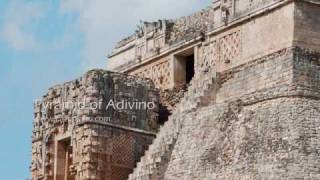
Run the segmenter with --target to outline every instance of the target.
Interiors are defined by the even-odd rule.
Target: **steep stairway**
[[[178,113],[192,111],[197,108],[200,107],[206,106],[210,103],[214,102],[215,94],[216,90],[219,88],[218,84],[219,84],[218,80],[219,82],[218,74],[214,71],[210,71],[206,73],[201,75],[197,75],[191,82],[186,92],[180,102],[177,106],[175,113]]]
[[[169,118],[167,122],[161,127],[156,137],[153,142],[149,147],[145,154],[137,164],[135,169],[133,173],[129,175],[129,180],[156,180],[163,179],[164,174],[166,170],[168,163],[170,160],[172,151],[179,135],[180,129],[182,128],[183,122],[186,118],[186,114],[193,111],[197,108],[203,107],[208,105],[214,101],[214,96],[216,91],[218,87],[218,77],[216,72],[207,72],[205,75],[197,76],[192,80],[188,88],[180,102],[176,107],[172,114]]]

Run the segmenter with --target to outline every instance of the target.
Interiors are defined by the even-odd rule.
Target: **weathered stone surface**
[[[187,87],[185,86],[181,86],[183,87],[178,87],[168,90],[164,90],[160,92],[160,101],[164,107],[165,106],[168,110],[172,111],[175,107],[175,105],[177,105],[184,96],[186,91],[187,91]]]
[[[63,112],[49,110],[42,113],[42,107],[35,106],[35,126],[33,148],[33,177],[40,179],[46,175],[48,179],[62,168],[57,162],[64,158],[59,155],[55,161],[42,158],[45,151],[50,156],[60,151],[58,146],[51,142],[61,142],[70,131],[71,141],[74,166],[70,166],[71,178],[80,179],[125,179],[135,166],[133,173],[129,175],[129,180],[194,179],[204,180],[219,179],[310,179],[315,180],[320,179],[319,143],[320,95],[319,2],[311,0],[234,0],[218,0],[205,10],[174,20],[162,20],[155,22],[143,22],[134,35],[119,42],[109,58],[109,64],[112,69],[132,76],[123,75],[118,73],[105,77],[101,71],[86,74],[88,81],[82,79],[51,89],[43,101],[55,102],[60,99],[77,99],[89,96],[91,100],[107,101],[105,98],[116,94],[115,99],[128,99],[160,101],[161,105],[154,110],[145,112],[133,111],[69,111]],[[115,118],[109,125],[92,123],[89,117],[107,114]],[[80,119],[82,124],[73,125],[66,123],[73,118]],[[52,117],[63,120],[61,125],[52,122]],[[64,132],[53,141],[52,136]],[[65,146],[69,147],[68,141],[62,141]],[[159,123],[163,125],[157,130]]]
[[[319,134],[320,103],[319,88],[319,52],[295,47],[287,48],[246,64],[215,75],[211,72],[197,76],[193,80],[187,92],[175,109],[167,122],[161,127],[157,137],[146,153],[129,179],[244,179],[319,179],[320,162],[318,158],[320,145],[317,141]],[[245,83],[244,87],[236,82]],[[210,77],[215,81],[206,81]]]
[[[258,179],[319,179],[320,162],[319,159],[319,121],[320,113],[319,109],[320,101],[306,99],[304,98],[281,98],[246,106],[237,103],[233,108],[231,104],[218,104],[200,109],[193,113],[188,114],[181,124],[181,128],[173,149],[171,153],[170,159],[164,179]]]
[[[31,167],[32,175],[32,179],[46,179],[51,180],[70,179],[126,179],[128,175],[153,139],[158,126],[158,111],[159,95],[152,82],[148,80],[122,74],[100,70],[93,70],[88,72],[82,77],[73,81],[51,88],[41,101],[38,101],[35,105],[35,116],[33,133],[32,156],[32,163]],[[156,105],[153,109],[120,107],[113,108],[107,104],[112,101],[117,102],[152,102]],[[80,108],[78,103],[82,103]],[[100,104],[96,108],[96,103]]]

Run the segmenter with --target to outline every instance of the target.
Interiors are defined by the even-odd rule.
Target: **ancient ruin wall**
[[[320,113],[319,109],[320,103],[318,100],[314,100],[303,98],[279,98],[250,105],[232,104],[218,104],[201,109],[194,113],[189,113],[183,123],[173,150],[164,176],[166,180],[185,179],[199,179],[203,180],[220,179],[236,180],[277,179],[310,179],[314,180],[319,179],[320,162],[318,158],[320,145],[318,141],[319,137],[319,121]]]
[[[267,13],[254,16],[252,21],[244,20],[243,22],[239,22],[234,26],[227,28],[227,25],[224,31],[217,31],[207,32],[201,41],[191,42],[177,46],[172,44],[168,48],[167,52],[158,56],[150,57],[147,62],[140,61],[144,64],[133,66],[128,65],[126,72],[130,74],[149,78],[153,80],[158,88],[164,90],[170,89],[179,86],[177,80],[179,65],[178,61],[180,56],[191,51],[195,57],[195,74],[198,75],[211,69],[220,72],[228,70],[256,59],[292,46],[294,34],[294,16],[295,6],[293,2],[274,9]],[[210,8],[206,11],[202,11],[191,16],[184,17],[178,20],[174,26],[177,30],[181,30],[179,41],[188,41],[187,29],[193,26],[198,27],[197,23],[210,25],[214,22],[202,22],[207,20],[212,9]]]
[[[250,62],[244,65],[224,71],[219,73],[220,81],[219,90],[216,96],[216,102],[219,103],[234,100],[240,97],[252,102],[256,102],[274,98],[274,97],[295,96],[304,96],[314,98],[319,98],[320,92],[319,94],[320,87],[319,80],[320,60],[320,56],[319,52],[313,50],[297,47],[293,47],[289,48],[286,48]]]
[[[152,141],[158,126],[158,103],[159,95],[153,84],[150,80],[135,77],[101,70],[92,70],[80,78],[62,85],[58,85],[50,89],[43,99],[35,104],[35,115],[32,142],[32,163],[31,167],[32,179],[36,180],[41,179],[53,180],[58,180],[67,178],[72,180],[95,179],[126,179],[131,172],[137,162]],[[116,107],[105,108],[111,100],[116,103],[121,101],[130,102],[153,102],[156,106],[151,109],[140,108]]]
[[[221,73],[221,82],[219,90],[217,94],[217,102],[222,102],[238,98],[245,95],[252,94],[256,94],[255,100],[262,99],[267,99],[276,94],[281,95],[285,95],[285,91],[289,91],[290,85],[292,85],[293,77],[293,54],[295,49],[289,48],[284,49],[266,56],[255,60],[245,65],[225,71]],[[270,95],[270,91],[275,91],[273,92]]]
[[[294,3],[290,3],[264,13],[243,21],[221,31],[213,32],[209,34],[205,42],[200,45],[199,55],[203,58],[198,58],[199,69],[196,71],[200,71],[206,68],[214,68],[216,71],[221,72],[241,65],[283,49],[286,48],[291,47],[293,43],[294,31]]]
[[[294,39],[294,45],[299,45],[299,46],[311,49],[318,51],[320,50],[320,31],[319,33],[320,25],[320,18],[319,20],[320,14],[319,9],[320,5],[319,1],[306,0],[304,1],[297,1],[295,4],[295,18]]]
[[[155,63],[147,64],[144,66],[136,70],[129,72],[129,74],[136,76],[138,76],[144,78],[148,78],[152,80],[159,89],[170,89],[174,86],[173,71],[173,65],[169,57],[163,57],[165,58],[158,59]]]
[[[126,67],[131,74],[151,78],[159,89],[169,89],[174,87],[175,55],[194,48],[196,59],[196,77],[191,84],[190,91],[179,107],[186,107],[182,114],[174,114],[169,125],[178,125],[172,128],[166,127],[175,132],[166,132],[165,128],[151,147],[152,164],[160,165],[159,177],[170,179],[183,179],[192,178],[209,179],[213,177],[220,179],[280,179],[292,177],[297,178],[319,179],[318,145],[316,141],[319,135],[317,120],[319,116],[319,73],[318,32],[317,6],[306,3],[297,3],[292,2],[229,27],[211,32],[205,35],[198,30],[194,32],[202,38],[194,42],[180,46],[167,46],[169,52],[160,58],[151,58],[149,63],[131,70],[131,64]],[[36,106],[33,142],[33,153],[32,172],[35,179],[58,177],[63,179],[66,175],[76,179],[101,179],[106,178],[125,179],[153,138],[157,123],[157,111],[116,111],[92,110],[76,111],[72,110],[58,111],[49,108],[44,111],[42,106]],[[89,72],[84,78],[51,89],[42,102],[58,103],[62,100],[81,100],[85,97],[93,101],[107,102],[108,98],[137,100],[156,99],[156,91],[150,81],[123,75],[98,71]],[[192,30],[192,26],[203,27],[200,22],[206,22],[201,13],[196,13],[197,17],[186,17],[176,24],[177,40],[170,45],[195,38]],[[118,48],[129,48],[131,52],[123,51],[123,56],[136,58],[136,65],[143,62],[146,49],[135,49],[134,38],[131,37]],[[246,12],[274,1],[246,1],[251,7],[234,7],[237,14],[237,8]],[[139,173],[148,175],[154,173],[146,158],[142,163],[146,165],[131,177],[140,179]],[[100,123],[92,121],[92,117],[100,117],[107,115],[113,117],[109,123]],[[147,23],[146,27],[157,28],[159,24]],[[161,53],[159,49],[151,52],[156,56]],[[201,24],[187,24],[191,20]],[[211,101],[211,106],[203,108],[207,103]],[[146,36],[152,35],[148,29]],[[244,14],[239,10],[239,17]],[[138,44],[147,43],[139,40]],[[184,30],[179,31],[180,24]],[[187,31],[191,27],[190,35]]]
[[[199,106],[184,112],[178,110],[171,116],[158,135],[136,170],[130,176],[130,180],[143,178],[150,179],[220,179],[308,179],[315,180],[319,178],[320,163],[318,159],[320,144],[316,142],[319,137],[319,125],[318,120],[320,116],[319,103],[319,66],[320,58],[319,53],[310,50],[297,47],[292,47],[267,56],[240,67],[219,74],[221,86],[217,91],[217,101],[211,105],[207,106],[201,102],[209,98],[213,102],[215,98],[210,96],[210,92],[198,96]],[[186,101],[184,97],[179,107],[187,107],[191,99]],[[247,86],[242,87],[241,81]],[[153,164],[157,164],[156,169]]]
[[[255,16],[271,9],[293,2],[289,0],[284,1],[276,0],[269,0],[265,1],[257,0],[230,1],[232,0],[222,1],[219,0],[214,2],[206,8],[193,14],[173,20],[161,20],[157,22],[145,22],[141,24],[135,34],[119,42],[109,57],[108,63],[108,67],[114,70],[125,72],[130,71],[145,63],[153,61],[160,55],[166,54],[170,51],[180,46],[193,46],[207,36],[222,30],[227,31],[228,27],[236,23],[245,22],[249,18],[255,18]],[[261,42],[266,43],[272,43],[275,41],[265,41],[265,39],[274,38],[281,39],[281,44],[286,37],[291,35],[289,32],[293,26],[292,22],[293,16],[287,9],[278,13],[272,13],[272,16],[256,23],[260,26],[259,30],[273,30],[271,31],[256,31],[258,28],[251,28],[250,24],[245,31],[250,31],[249,35],[255,36],[255,33],[283,33],[279,36],[275,35],[257,36],[254,38],[262,37]],[[258,43],[256,49],[260,49],[261,43]],[[227,51],[232,50],[233,47],[226,47]],[[272,24],[277,24],[279,27],[273,27]],[[256,22],[250,21],[252,26]],[[244,42],[252,42],[245,39]],[[276,15],[277,18],[271,17]],[[225,43],[229,43],[227,40]],[[245,51],[250,49],[244,49]],[[226,48],[222,46],[221,48]]]

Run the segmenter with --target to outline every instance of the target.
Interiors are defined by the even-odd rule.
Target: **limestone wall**
[[[85,76],[74,81],[51,88],[41,102],[56,105],[62,102],[74,101],[100,102],[105,106],[110,100],[145,101],[159,102],[158,88],[165,92],[161,97],[167,101],[162,104],[169,106],[173,114],[161,128],[155,140],[154,136],[157,131],[159,107],[151,110],[126,110],[86,109],[69,108],[62,110],[51,108],[46,108],[41,104],[36,104],[32,148],[32,179],[42,179],[65,178],[67,173],[69,179],[126,179],[129,173],[136,167],[129,179],[202,179],[320,179],[319,136],[320,61],[319,20],[318,5],[309,2],[283,1],[283,5],[260,14],[250,14],[244,21],[234,22],[242,15],[277,1],[269,0],[237,1],[217,1],[208,9],[173,21],[145,22],[135,35],[120,42],[114,52],[112,62],[131,75],[125,75],[97,70],[88,72]],[[193,54],[195,58],[195,76],[187,87],[175,90],[177,76],[181,76],[177,70],[177,59]],[[229,13],[233,14],[233,19],[228,20]],[[111,117],[103,122],[103,117]],[[139,160],[147,148],[146,154]]]
[[[126,180],[128,176],[132,171],[136,164],[152,142],[154,136],[147,134],[143,134],[136,132],[106,126],[102,124],[85,124],[76,128],[71,137],[73,152],[73,167],[75,175],[75,180],[90,179],[100,180],[105,179],[113,179]]]
[[[152,80],[157,88],[162,89],[171,89],[174,85],[174,81],[173,77],[174,69],[172,61],[170,57],[162,57],[164,58],[157,59],[157,61],[156,62],[147,64],[144,66],[135,70],[132,70],[129,74],[140,77],[144,78],[148,78]]]
[[[133,43],[133,46],[132,44],[130,45],[126,45],[128,46],[127,48],[123,48],[124,50],[118,54],[113,57],[112,60],[108,60],[107,67],[108,70],[114,70],[120,67],[129,66],[135,62],[136,56],[136,50]]]
[[[306,96],[316,98],[320,97],[319,91],[320,89],[319,67],[320,57],[318,52],[297,47],[287,48],[251,62],[251,63],[220,73],[221,81],[220,79],[221,84],[216,99],[217,102],[222,102],[231,100],[240,97],[247,96],[248,101],[260,101],[271,98],[275,96],[281,97],[282,96]]]
[[[276,2],[279,2],[279,0],[235,0],[235,17],[242,16],[246,14],[248,14],[248,12],[252,12],[251,11],[263,8],[263,7]]]
[[[175,80],[179,74],[173,72],[177,71],[176,61],[179,59],[176,56],[184,53],[184,51],[193,51],[195,56],[195,71],[196,75],[201,74],[211,69],[218,72],[222,72],[249,62],[255,59],[261,58],[269,54],[277,52],[284,48],[291,47],[293,43],[294,31],[294,3],[290,3],[272,11],[267,14],[263,14],[256,17],[251,21],[245,21],[229,28],[222,32],[218,31],[209,34],[204,41],[197,44],[181,45],[172,51],[155,58],[141,66],[130,69],[131,65],[126,63],[127,71],[131,74],[152,79],[157,87],[161,89],[170,89],[177,86]],[[184,25],[187,27],[197,26],[188,23],[189,21],[195,23],[199,21],[206,21],[205,17],[209,17],[212,9],[208,9],[208,11],[197,13],[202,15],[187,16],[178,20],[181,25],[178,23],[173,26],[180,30],[185,29],[182,27],[176,27]],[[187,34],[181,32],[179,36],[187,38]],[[187,33],[187,30],[182,31]]]
[[[319,75],[320,69],[320,53],[317,51],[310,50],[301,48],[296,48],[294,53],[293,70],[293,83],[295,84],[296,88],[300,95],[308,96],[313,97],[320,97],[320,73]]]
[[[320,162],[317,157],[320,144],[316,142],[319,137],[319,125],[318,120],[320,116],[319,103],[319,72],[318,67],[319,53],[298,47],[287,48],[229,71],[218,73],[216,81],[206,81],[213,77],[212,73],[201,74],[202,79],[194,79],[184,97],[160,131],[150,148],[138,164],[133,174],[129,176],[129,180],[150,179],[199,179],[203,180],[222,179],[307,179],[315,180],[319,178]],[[231,94],[222,95],[225,91]],[[216,97],[211,95],[216,91]],[[208,99],[212,105],[207,104]]]
[[[320,102],[316,100],[312,100],[301,98],[282,98],[254,104],[249,106],[218,104],[210,107],[204,108],[194,113],[188,115],[183,124],[171,155],[169,164],[165,173],[165,179],[169,180],[182,179],[199,179],[203,180],[220,179],[240,180],[257,179],[310,179],[314,180],[319,179],[320,161],[318,160],[319,138],[319,122],[320,112],[318,108]]]
[[[197,37],[202,33],[203,33],[207,32],[210,27],[213,26],[214,22],[214,14],[212,6],[207,8],[188,16],[182,17],[174,21],[173,27],[171,29],[169,37],[170,37],[169,42],[170,44],[174,44],[179,42],[181,41],[185,41],[193,39]]]
[[[152,141],[158,128],[158,111],[159,95],[151,80],[100,70],[93,70],[88,72],[82,77],[70,82],[50,88],[48,93],[39,101],[35,103],[35,117],[33,125],[32,144],[32,162],[31,167],[32,179],[36,180],[40,179],[55,180],[67,178],[71,180],[96,179],[115,179],[124,180],[132,170],[135,164],[139,159]],[[125,106],[126,102],[132,103],[137,102],[153,102],[155,106],[151,108],[146,108],[142,105],[134,105],[134,107]],[[108,103],[113,102],[115,107]],[[124,102],[123,105],[115,105]]]
[[[255,17],[250,21],[246,21],[222,32],[213,33],[205,43],[203,43],[200,52],[200,56],[205,57],[198,59],[200,66],[196,71],[202,71],[201,67],[208,67],[216,69],[219,72],[241,65],[250,61],[282,49],[286,47],[291,47],[293,39],[294,27],[294,4],[292,3],[277,9],[276,9],[269,13]]]
[[[294,45],[316,50],[320,50],[320,31],[319,33],[320,25],[320,13],[319,11],[320,3],[316,1],[312,1],[312,3],[309,3],[309,0],[305,0],[307,1],[297,1],[295,7],[295,19],[294,40]]]
[[[284,91],[288,91],[290,85],[293,81],[293,52],[295,51],[289,48],[271,54],[264,57],[251,62],[245,65],[225,71],[221,73],[221,84],[219,90],[217,94],[217,102],[222,102],[252,93],[262,92],[266,94],[260,96],[275,96],[273,95],[284,93]],[[268,89],[272,88],[276,89],[278,90],[268,95]],[[279,89],[283,89],[280,92]]]
[[[121,45],[116,47],[109,58],[107,66],[111,69],[121,71],[130,71],[138,65],[152,61],[156,59],[159,54],[163,55],[163,53],[169,56],[169,51],[183,44],[191,46],[196,42],[204,38],[205,34],[210,34],[210,41],[218,43],[218,51],[222,61],[230,61],[237,57],[239,53],[243,53],[243,59],[247,59],[267,51],[271,51],[283,46],[289,46],[292,44],[293,30],[293,15],[294,7],[293,3],[288,0],[284,1],[276,0],[260,1],[262,0],[248,1],[216,1],[208,7],[200,11],[190,15],[173,20],[164,20],[157,22],[146,22],[137,30],[135,35],[125,39],[120,42]],[[232,24],[236,23],[239,28],[240,22],[245,25],[234,34],[229,30]],[[269,11],[271,7],[281,6],[282,3],[287,5],[282,8],[276,8],[275,12],[263,14],[263,12]],[[256,20],[248,22],[248,18],[252,18]],[[228,64],[225,68],[229,68],[233,65]],[[258,13],[263,18],[257,18]],[[225,33],[220,33],[223,28]],[[244,43],[242,47],[240,43]]]
[[[172,21],[168,20],[160,20],[156,22],[142,22],[138,27],[135,33],[129,37],[121,40],[113,50],[109,56],[107,63],[107,69],[115,71],[115,70],[119,71],[123,71],[129,67],[140,63],[146,59],[158,55],[162,51],[169,47],[167,42],[170,37],[168,32],[172,26]]]

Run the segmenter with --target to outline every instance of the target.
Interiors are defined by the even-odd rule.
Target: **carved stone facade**
[[[130,74],[136,76],[144,78],[148,78],[152,80],[155,83],[156,87],[161,87],[164,89],[168,89],[172,86],[170,86],[173,82],[173,78],[172,70],[173,66],[169,60],[168,61],[168,57],[156,62],[149,65],[144,66],[144,67],[136,71],[131,72]]]
[[[59,146],[50,146],[50,142],[60,142],[60,140],[52,141],[54,135],[64,132],[74,132],[75,141],[63,141],[64,146],[70,147],[66,153],[75,153],[67,163],[71,162],[70,171],[71,178],[80,179],[125,179],[130,172],[129,180],[224,179],[241,179],[245,180],[268,179],[320,179],[319,144],[320,90],[320,2],[313,0],[214,0],[209,7],[191,15],[174,20],[162,20],[155,22],[142,22],[137,31],[131,36],[119,42],[109,56],[108,68],[126,75],[115,74],[129,80],[109,82],[121,90],[132,89],[121,85],[129,83],[133,90],[131,98],[137,96],[143,99],[156,99],[160,105],[152,112],[142,115],[134,111],[116,113],[119,121],[110,126],[85,124],[76,131],[68,131],[69,125],[59,125],[55,128],[45,128],[53,126],[49,117],[39,122],[39,106],[36,107],[32,170],[34,179],[40,179],[48,176],[49,172],[54,175],[56,171],[45,168],[60,164],[55,161],[46,161],[44,153],[58,152]],[[45,100],[53,101],[55,96],[51,89]],[[108,88],[101,86],[100,90],[106,93],[111,92]],[[74,91],[76,97],[81,97],[81,91]],[[106,138],[96,138],[96,131],[101,136]],[[121,93],[125,99],[129,93]],[[49,111],[45,114],[55,114],[56,112]],[[97,144],[102,145],[100,149],[95,148]],[[77,135],[86,132],[90,135]],[[159,129],[157,124],[163,124]]]
[[[144,153],[147,148],[152,142],[158,127],[158,93],[155,89],[153,83],[149,80],[139,78],[100,70],[92,70],[79,79],[51,88],[41,101],[38,101],[35,105],[35,113],[34,126],[32,140],[32,163],[31,167],[32,179],[37,180],[70,180],[93,179],[126,179],[135,166],[135,164]],[[141,102],[141,107],[128,108],[118,107],[113,108],[112,103],[123,103],[127,103]],[[143,107],[144,102],[152,102],[156,106],[149,109]]]
[[[174,20],[161,20],[157,22],[142,22],[135,34],[119,42],[115,48],[109,56],[108,63],[108,69],[120,72],[149,78],[153,80],[158,88],[162,90],[168,90],[190,82],[184,79],[186,65],[184,61],[191,55],[194,61],[194,74],[196,75],[211,68],[218,72],[222,71],[241,64],[246,59],[253,59],[264,55],[269,51],[274,51],[278,50],[282,47],[289,47],[292,43],[292,38],[286,29],[281,27],[277,22],[282,23],[284,27],[292,29],[294,23],[293,19],[294,13],[288,14],[287,12],[294,12],[294,6],[289,4],[289,1],[276,0],[260,1],[262,0],[247,1],[231,0],[223,1],[217,0],[205,9],[191,15]],[[267,37],[279,38],[279,45],[275,45],[272,41],[267,41]],[[269,17],[261,15],[265,12],[270,13]],[[259,45],[255,47],[252,43],[256,41]],[[270,31],[260,31],[260,29],[270,29]],[[256,19],[259,22],[251,21],[250,18]],[[280,10],[278,6],[286,6]],[[272,8],[275,12],[270,12]],[[271,22],[276,19],[275,23]]]

